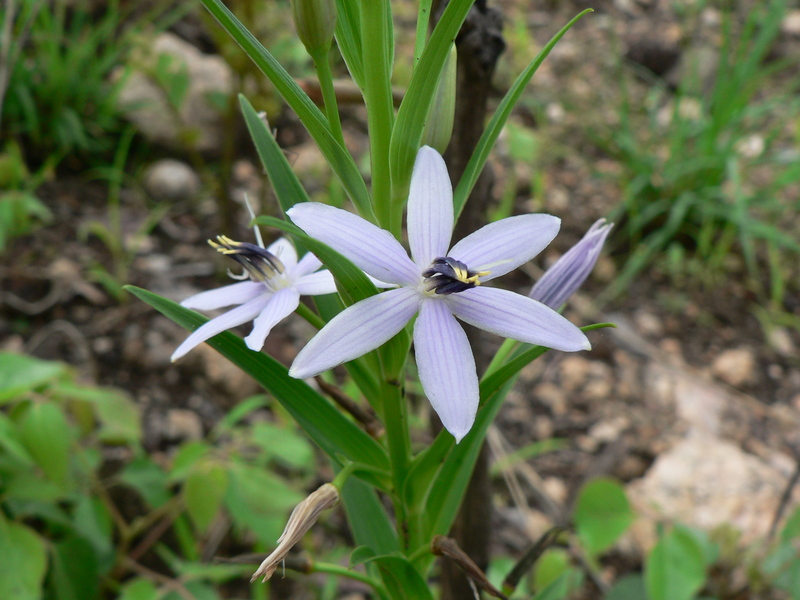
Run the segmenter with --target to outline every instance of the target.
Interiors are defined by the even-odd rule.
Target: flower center
[[[422,273],[427,292],[434,292],[439,295],[444,295],[461,292],[480,285],[480,277],[489,275],[491,271],[472,271],[463,263],[450,257],[440,257],[435,259],[427,269]]]
[[[286,270],[284,265],[277,257],[258,245],[235,241],[225,236],[221,235],[216,237],[218,241],[208,240],[209,244],[221,253],[232,258],[242,266],[253,281],[267,282],[279,275],[284,274]]]

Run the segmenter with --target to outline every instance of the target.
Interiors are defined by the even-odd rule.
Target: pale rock
[[[640,516],[632,529],[636,544],[643,551],[651,549],[656,540],[656,524],[666,520],[679,522],[708,531],[727,525],[741,532],[741,544],[748,544],[766,535],[787,482],[787,477],[769,464],[754,456],[743,452],[737,445],[709,436],[696,435],[687,437],[659,456],[644,477],[627,485],[627,495],[636,513]],[[800,492],[795,490],[795,503]]]
[[[609,443],[617,441],[625,430],[629,427],[630,423],[629,419],[622,415],[610,418],[599,421],[590,427],[587,433],[592,438],[598,442],[603,443]]]
[[[201,370],[205,377],[228,396],[224,405],[231,405],[259,391],[259,387],[252,378],[206,343],[202,343],[191,351],[196,355],[201,365]]]
[[[664,331],[664,327],[662,321],[655,315],[646,311],[638,311],[634,316],[634,320],[638,330],[645,336],[659,337],[663,335]]]
[[[787,12],[781,25],[781,29],[784,34],[800,37],[800,10],[796,9]]]
[[[164,434],[166,438],[172,441],[190,441],[202,439],[203,435],[203,430],[202,423],[199,416],[193,411],[185,409],[171,409],[166,416]]]
[[[144,187],[153,198],[160,201],[177,201],[191,198],[197,195],[200,190],[201,184],[200,178],[194,170],[184,162],[173,159],[162,159],[150,165],[144,173]]]
[[[557,503],[562,505],[566,503],[568,498],[568,487],[562,479],[555,477],[548,477],[543,480],[542,485],[545,492],[549,497]]]
[[[198,49],[172,33],[166,32],[156,36],[152,43],[144,44],[129,65],[118,70],[114,76],[125,78],[118,97],[118,104],[128,118],[146,138],[155,143],[177,150],[185,150],[189,139],[193,148],[198,151],[219,154],[223,145],[223,139],[229,134],[225,119],[219,110],[210,99],[215,96],[229,97],[234,91],[232,69],[220,56],[203,54]],[[156,82],[153,74],[166,63],[167,70],[176,78],[186,76],[188,80],[188,88],[179,107],[171,107],[165,90]]]
[[[774,327],[767,333],[767,340],[771,348],[784,357],[796,356],[797,352],[796,346],[787,329],[783,327]]]
[[[564,358],[559,365],[559,371],[563,388],[568,391],[573,391],[581,387],[586,380],[589,374],[591,366],[590,361],[579,356],[573,355],[569,355]]]
[[[754,383],[756,379],[756,360],[753,351],[745,347],[741,348],[726,350],[714,359],[711,366],[712,373],[717,377],[727,383],[735,387],[739,387],[747,384]]]
[[[562,416],[566,414],[568,408],[568,404],[566,396],[562,388],[550,382],[545,382],[536,386],[533,391],[534,397],[546,405],[555,416]]]

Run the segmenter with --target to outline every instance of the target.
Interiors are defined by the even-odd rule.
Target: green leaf
[[[4,352],[0,352],[0,404],[16,399],[24,393],[38,388],[57,378],[64,376],[68,372],[66,366],[58,362],[46,361],[19,354]]]
[[[281,427],[269,422],[262,422],[254,425],[250,434],[252,441],[263,449],[270,458],[277,458],[280,463],[295,469],[304,469],[310,471],[314,469],[315,463],[314,451],[307,439],[298,434],[298,431],[286,426]]]
[[[535,589],[542,589],[548,586],[570,570],[571,561],[567,551],[560,548],[552,548],[545,551],[536,563],[534,571],[534,583]]]
[[[78,498],[73,515],[75,531],[81,535],[91,546],[93,553],[96,558],[97,572],[104,573],[114,565],[116,557],[114,545],[112,540],[113,532],[112,520],[107,508],[99,498],[86,495]]]
[[[18,421],[19,438],[38,465],[49,479],[66,490],[71,479],[69,469],[72,441],[72,430],[61,408],[49,402],[39,402],[31,404]]]
[[[389,464],[386,452],[376,441],[345,417],[324,398],[302,381],[289,377],[287,368],[274,359],[262,353],[257,353],[247,349],[242,340],[228,331],[210,339],[208,343],[250,375],[270,392],[297,421],[315,442],[337,462],[341,454],[351,460],[382,469],[388,469]],[[171,301],[143,289],[127,286],[129,291],[187,329],[193,330],[206,322],[206,318]]]
[[[364,83],[360,19],[358,3],[347,0],[336,0],[337,8],[337,20],[335,32],[335,36],[338,47],[353,80],[359,88],[363,89]]]
[[[454,204],[456,219],[461,212],[478,178],[484,167],[490,152],[493,147],[513,109],[533,75],[555,45],[576,22],[583,16],[593,10],[587,9],[576,16],[553,37],[532,62],[519,76],[498,107],[480,139],[466,168],[454,192]]]
[[[352,568],[375,558],[376,558],[376,553],[370,546],[359,546],[353,550],[350,555],[348,568],[352,569]]]
[[[643,575],[635,574],[626,575],[615,581],[611,588],[604,597],[604,600],[645,600],[647,596]]]
[[[681,530],[673,529],[661,538],[647,557],[645,563],[645,581],[650,600],[691,600],[702,587],[706,580],[705,563],[702,550],[692,536]]]
[[[174,455],[169,473],[169,478],[170,482],[182,481],[188,476],[198,462],[206,457],[212,450],[211,446],[205,442],[201,441],[191,441],[183,444]]]
[[[561,600],[565,598],[579,587],[580,587],[583,577],[582,573],[576,569],[571,569],[564,573],[551,583],[545,588],[534,596],[533,600]]]
[[[182,490],[183,499],[188,513],[193,522],[200,533],[205,533],[218,513],[228,486],[228,473],[222,465],[217,462],[209,460],[196,465],[187,478]]]
[[[135,578],[125,583],[117,600],[158,600],[160,594],[154,584],[149,580],[142,578]]]
[[[433,32],[415,68],[410,82],[397,114],[390,142],[390,165],[393,200],[399,203],[405,202],[407,195],[414,162],[421,143],[425,122],[430,110],[439,79],[453,41],[456,37],[474,0],[452,0],[448,4]],[[394,210],[402,214],[402,203]]]
[[[244,530],[253,532],[263,544],[273,545],[283,530],[289,513],[303,498],[300,493],[288,487],[285,481],[260,467],[256,467],[233,461],[229,469],[230,480],[224,499],[225,505],[235,524]]]
[[[293,170],[266,123],[259,116],[246,97],[240,94],[239,99],[244,118],[258,154],[270,180],[281,208],[284,213],[290,209],[296,203],[309,201],[308,195]]]
[[[336,141],[331,132],[326,117],[273,56],[269,52],[243,25],[220,0],[202,0],[203,4],[269,79],[283,98],[297,115],[327,160],[351,200],[363,216],[373,220],[368,190],[351,155]]]
[[[389,596],[394,600],[433,600],[431,588],[409,561],[405,557],[398,555],[383,555],[370,559],[369,563],[377,565]]]
[[[142,456],[125,466],[119,477],[121,481],[136,490],[152,508],[158,508],[168,501],[172,495],[168,492],[168,480],[167,475],[162,468],[146,456]]]
[[[111,444],[126,443],[138,443],[142,436],[139,409],[132,399],[120,390],[108,388],[100,388],[79,386],[71,384],[59,384],[54,391],[55,397],[80,400],[91,404],[96,417],[100,423],[98,434],[100,441]]]
[[[574,513],[575,526],[579,537],[587,553],[591,556],[596,556],[614,544],[619,537],[632,523],[634,516],[624,491],[622,487],[615,481],[607,478],[597,478],[584,485],[578,496]]]
[[[4,414],[0,412],[0,448],[22,468],[33,466],[35,461],[31,455],[25,448],[18,436],[15,424]]]
[[[100,574],[98,570],[97,559],[89,542],[80,537],[73,536],[53,544],[51,553],[52,563],[50,582],[55,592],[54,596],[62,600],[91,600],[98,597]]]
[[[399,544],[396,533],[382,504],[373,488],[359,479],[350,477],[345,483],[341,491],[341,497],[355,541],[358,545],[367,547],[377,554],[386,554],[399,550]]]
[[[24,525],[10,521],[5,516],[0,510],[0,598],[18,600],[37,600],[43,597],[42,587],[47,565],[46,547],[42,539],[31,529]]]

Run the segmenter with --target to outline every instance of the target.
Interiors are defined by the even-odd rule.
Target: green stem
[[[504,364],[509,355],[514,349],[518,343],[514,340],[510,339],[506,339],[496,353],[493,358],[490,364],[487,368],[482,378],[484,378],[495,371]]]
[[[321,563],[315,562],[312,567],[312,572],[317,572],[335,575],[349,578],[369,585],[379,595],[382,600],[389,600],[389,597],[384,587],[378,582],[367,575],[358,572],[353,569],[331,563]]]
[[[340,143],[342,147],[346,149],[335,92],[332,73],[327,49],[316,53],[312,57],[316,69],[321,90],[323,96],[325,111],[333,136]]]
[[[407,529],[407,511],[402,499],[402,491],[408,469],[410,458],[410,442],[408,430],[406,403],[401,388],[397,382],[392,383],[386,382],[383,386],[383,421],[386,431],[392,473],[394,492],[394,500],[398,535],[401,540],[401,547],[406,548],[408,542]]]
[[[305,320],[310,324],[316,328],[320,329],[325,326],[325,321],[311,310],[311,309],[302,303],[301,302],[296,310],[298,315]]]
[[[390,5],[388,0],[372,0],[360,3],[363,44],[364,88],[363,93],[367,114],[370,143],[370,154],[372,181],[372,200],[375,213],[380,225],[399,239],[401,235],[401,222],[394,217],[391,208],[391,183],[389,165],[389,144],[394,122],[394,111],[391,88],[391,73],[394,47],[390,29],[391,23]]]
[[[432,0],[421,0],[419,5],[416,32],[414,55],[414,61],[413,66],[416,67],[425,47],[428,35],[428,28],[431,10]]]

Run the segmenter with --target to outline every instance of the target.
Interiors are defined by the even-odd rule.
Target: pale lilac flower
[[[286,213],[303,231],[336,249],[372,277],[400,286],[396,289],[374,295],[351,306],[332,319],[298,354],[289,372],[293,377],[307,378],[365,354],[390,340],[418,313],[414,328],[415,353],[420,380],[430,401],[448,431],[460,442],[473,425],[479,401],[478,379],[473,355],[464,331],[455,318],[504,337],[567,351],[589,350],[590,345],[584,334],[566,319],[537,301],[502,289],[484,287],[480,284],[505,274],[534,257],[553,239],[559,228],[559,219],[548,215],[531,214],[507,218],[484,227],[450,247],[454,216],[451,185],[444,160],[433,148],[423,147],[418,153],[411,180],[408,207],[408,237],[413,261],[393,235],[349,212],[318,203],[301,203]]]
[[[249,321],[254,320],[253,330],[245,339],[247,347],[255,351],[260,351],[272,327],[289,315],[299,306],[300,295],[320,295],[337,292],[333,277],[327,270],[317,271],[322,263],[309,252],[299,261],[293,245],[286,238],[281,238],[266,249],[259,245],[233,241],[224,236],[218,236],[218,242],[209,241],[218,251],[231,257],[245,268],[243,276],[249,279],[214,290],[199,293],[184,300],[181,304],[189,309],[212,310],[234,305],[238,306],[204,324],[190,335],[173,353],[172,361],[179,359],[196,346],[221,332]]]
[[[571,248],[549,268],[530,290],[529,296],[556,310],[560,308],[568,299],[582,284],[590,274],[599,256],[606,239],[614,223],[608,223],[602,218],[595,222],[580,241]]]

